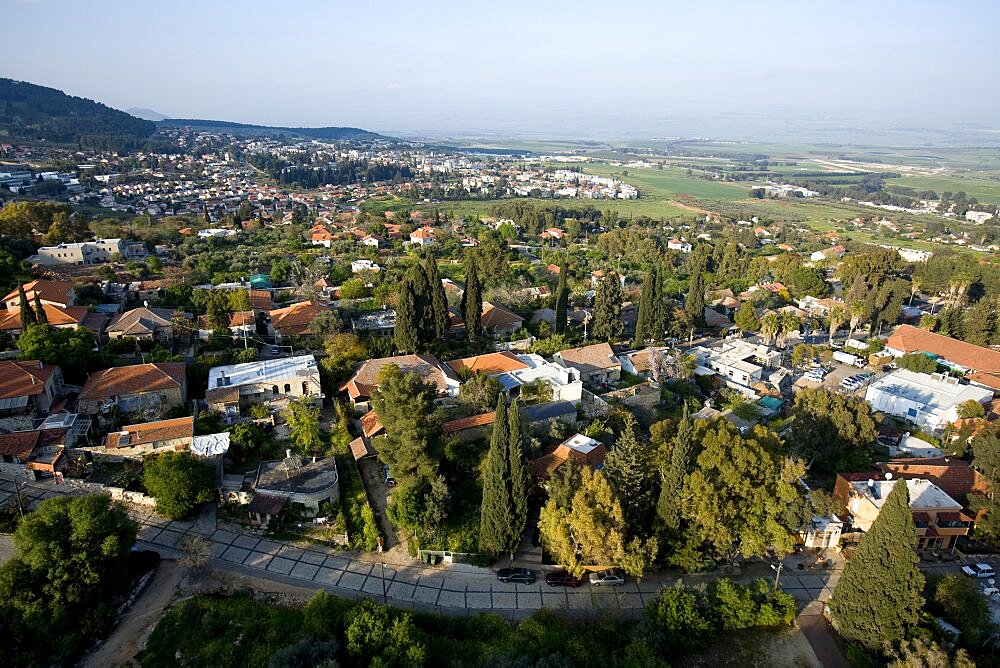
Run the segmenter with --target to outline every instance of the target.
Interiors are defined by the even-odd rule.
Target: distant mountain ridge
[[[39,140],[61,143],[78,143],[94,147],[133,144],[143,141],[155,132],[156,127],[152,122],[138,118],[89,99],[68,95],[56,89],[0,77],[0,138]]]
[[[236,134],[265,135],[278,133],[294,135],[323,140],[363,140],[392,139],[383,135],[358,128],[348,127],[320,127],[316,128],[298,127],[267,126],[225,121],[198,119],[182,119],[166,118],[156,123],[161,126],[180,127],[189,127],[203,129],[216,129],[225,130]]]
[[[137,107],[131,107],[125,110],[127,113],[138,118],[151,121],[160,121],[168,118],[168,116],[152,109]]]

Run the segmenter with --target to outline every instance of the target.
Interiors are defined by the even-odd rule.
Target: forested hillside
[[[320,127],[316,128],[298,127],[265,126],[233,122],[202,119],[175,119],[169,118],[159,122],[162,125],[188,127],[206,130],[217,129],[240,135],[268,135],[278,133],[295,135],[323,140],[370,140],[386,138],[381,135],[363,129],[348,127]]]
[[[42,140],[61,143],[76,143],[89,148],[127,147],[143,141],[155,132],[155,124],[91,100],[68,95],[56,89],[0,77],[0,138]]]

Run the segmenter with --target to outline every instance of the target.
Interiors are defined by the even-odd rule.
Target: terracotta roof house
[[[929,353],[937,356],[939,362],[963,372],[977,372],[994,376],[1000,376],[1000,351],[979,346],[904,324],[897,327],[886,341],[886,350],[897,356],[913,352]]]
[[[495,337],[503,337],[511,335],[523,326],[523,318],[517,314],[500,305],[489,302],[483,302],[483,307],[481,316],[481,320],[484,331],[491,333]]]
[[[458,374],[465,370],[471,373],[482,373],[488,375],[494,375],[529,368],[528,364],[518,358],[514,353],[507,351],[489,353],[450,361],[446,363]]]
[[[124,426],[120,430],[107,434],[101,450],[106,454],[125,457],[144,456],[164,451],[178,451],[190,448],[194,435],[194,417],[182,417],[180,418]]]
[[[141,307],[116,315],[104,330],[110,339],[131,338],[147,340],[155,340],[168,344],[173,338],[174,333],[173,320],[174,312],[168,309]]]
[[[252,311],[270,311],[273,307],[273,302],[271,293],[267,290],[256,289],[252,289],[248,291]]]
[[[558,467],[568,459],[572,459],[577,463],[595,469],[602,468],[607,452],[606,446],[596,440],[581,434],[576,434],[559,445],[551,451],[529,462],[529,466],[536,477],[541,481],[547,480]]]
[[[0,434],[0,472],[23,478],[26,472],[36,479],[39,473],[54,473],[59,467],[64,451],[64,447],[45,444],[41,431],[23,431]]]
[[[320,245],[329,248],[334,237],[329,228],[325,225],[319,224],[310,229],[309,234],[310,241],[312,245]]]
[[[84,306],[75,306],[65,307],[44,303],[42,307],[49,325],[58,328],[68,328],[73,329],[86,326],[88,322],[88,309]],[[0,329],[15,338],[19,337],[22,332],[22,326],[19,308],[0,311]]]
[[[382,424],[376,411],[371,410],[361,416],[360,421],[362,428],[363,435],[369,439],[385,432],[384,426]]]
[[[564,367],[573,367],[579,371],[583,382],[598,385],[613,385],[619,383],[621,371],[621,362],[614,354],[609,344],[605,343],[600,343],[576,348],[572,348],[555,353],[553,357],[554,361]]]
[[[283,337],[296,336],[308,336],[312,334],[309,327],[314,319],[322,313],[329,312],[329,308],[315,301],[306,301],[293,304],[283,308],[275,309],[270,311],[271,324],[277,341]]]
[[[410,243],[416,245],[422,246],[432,244],[436,242],[434,230],[429,227],[423,227],[413,231],[410,235]]]
[[[151,363],[110,368],[90,374],[79,395],[79,411],[91,415],[97,414],[106,406],[115,405],[125,413],[146,409],[163,410],[182,406],[187,399],[186,365],[181,362]]]
[[[62,370],[59,366],[36,361],[13,361],[5,360],[0,362],[0,415],[9,414],[31,414],[37,412],[48,413],[55,402],[62,396],[64,389]]]
[[[440,396],[457,397],[460,382],[457,376],[451,368],[441,364],[434,356],[425,355],[407,355],[367,360],[360,365],[350,379],[340,387],[340,392],[346,392],[351,402],[357,409],[366,411],[370,409],[369,400],[378,386],[378,378],[382,368],[388,365],[394,365],[404,372],[418,374],[426,382],[432,383],[437,386]]]
[[[464,442],[474,441],[486,437],[492,424],[494,424],[496,417],[495,410],[485,413],[447,421],[443,425],[444,434],[452,435]]]
[[[559,228],[548,228],[541,233],[540,237],[544,239],[561,240],[565,235],[565,231]]]
[[[897,459],[877,463],[876,467],[882,471],[892,473],[893,477],[908,479],[913,478],[920,478],[929,480],[946,492],[951,497],[962,502],[968,507],[970,494],[987,494],[989,490],[988,479],[966,461],[951,457],[938,457],[936,458],[913,458]]]
[[[72,283],[61,281],[35,280],[23,285],[28,302],[33,305],[36,294],[42,304],[67,308],[75,305],[75,295]],[[14,289],[2,299],[7,309],[17,309],[20,305],[18,289]]]

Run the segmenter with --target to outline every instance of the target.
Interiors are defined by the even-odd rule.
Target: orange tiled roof
[[[55,327],[73,325],[80,326],[88,314],[88,309],[84,306],[61,307],[45,303],[42,308],[50,325]],[[21,330],[22,326],[20,314],[20,309],[9,309],[0,313],[0,330],[8,331],[13,330]]]
[[[550,477],[553,471],[568,459],[572,458],[579,464],[596,468],[602,464],[607,454],[606,446],[599,444],[589,453],[585,455],[564,444],[560,444],[552,451],[535,459],[529,461],[529,466],[536,478],[544,480]]]
[[[517,323],[523,322],[523,318],[517,314],[502,306],[488,302],[484,302],[481,317],[481,322],[484,330],[488,331],[507,328]]]
[[[165,363],[150,363],[110,368],[90,374],[79,395],[79,401],[105,399],[117,396],[142,393],[183,387],[186,365],[182,362],[167,362]]]
[[[68,305],[71,301],[70,294],[73,290],[73,284],[65,281],[35,280],[22,285],[26,294],[27,299],[31,302],[36,294],[39,296],[40,300],[52,302],[58,304]],[[4,303],[19,296],[18,289],[14,289],[3,298]]]
[[[528,366],[509,351],[503,351],[474,356],[446,362],[456,373],[466,369],[471,372],[480,372],[489,375],[498,374],[528,368]]]
[[[424,227],[413,231],[410,236],[420,239],[433,239],[435,235],[433,229],[426,227]]]
[[[443,429],[445,433],[452,433],[495,423],[496,413],[497,412],[493,411],[485,413],[466,417],[448,421],[443,424]]]
[[[933,354],[974,371],[990,373],[1000,373],[1000,352],[934,333],[909,325],[899,325],[886,342],[887,347],[905,352],[924,352]]]
[[[971,467],[966,461],[951,457],[938,457],[936,458],[910,458],[891,460],[875,465],[884,472],[891,472],[895,476],[903,478],[924,478],[932,482],[959,502],[970,494],[984,494],[988,492],[988,481],[982,474]]]
[[[162,441],[193,437],[194,431],[194,418],[191,416],[142,424],[125,426],[118,432],[108,433],[105,444],[107,448],[129,447]]]
[[[380,433],[384,432],[384,428],[375,410],[371,410],[360,418],[363,433],[365,437],[370,438]]]
[[[0,434],[0,455],[17,458],[23,461],[27,460],[31,452],[37,446],[40,436],[40,432],[34,431],[19,432]]]
[[[58,366],[37,361],[0,361],[0,399],[6,399],[27,396],[35,396],[43,392],[45,382],[54,372]]]
[[[621,366],[620,362],[614,354],[609,344],[605,343],[600,343],[587,346],[564,350],[556,354],[565,362],[586,371],[612,368]]]
[[[387,365],[394,365],[404,372],[416,373],[421,376],[424,381],[434,383],[438,388],[440,392],[446,392],[448,388],[447,378],[455,379],[455,375],[449,367],[442,366],[436,358],[430,355],[403,355],[392,357],[367,360],[361,364],[351,379],[341,386],[340,391],[347,391],[353,400],[370,397],[378,385],[378,377],[382,368]]]
[[[249,290],[249,296],[252,309],[259,310],[271,310],[273,306],[272,297],[271,293],[266,290]]]
[[[229,327],[234,328],[255,324],[254,316],[252,311],[242,311],[240,312],[234,312],[231,316]],[[199,316],[198,321],[198,327],[202,330],[207,330],[211,329],[208,316]]]
[[[299,335],[310,333],[309,326],[316,317],[321,313],[329,311],[328,307],[322,305],[314,301],[298,302],[283,308],[271,310],[270,317],[273,328],[285,336]]]

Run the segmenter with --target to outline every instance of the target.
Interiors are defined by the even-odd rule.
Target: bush
[[[156,499],[156,511],[169,519],[182,519],[192,516],[200,504],[214,500],[216,484],[216,473],[213,467],[196,460],[187,452],[168,452],[147,459],[144,466],[144,484],[148,493]]]
[[[912,371],[922,373],[931,374],[937,372],[938,364],[935,360],[921,353],[909,353],[901,356],[895,360],[898,367]]]

